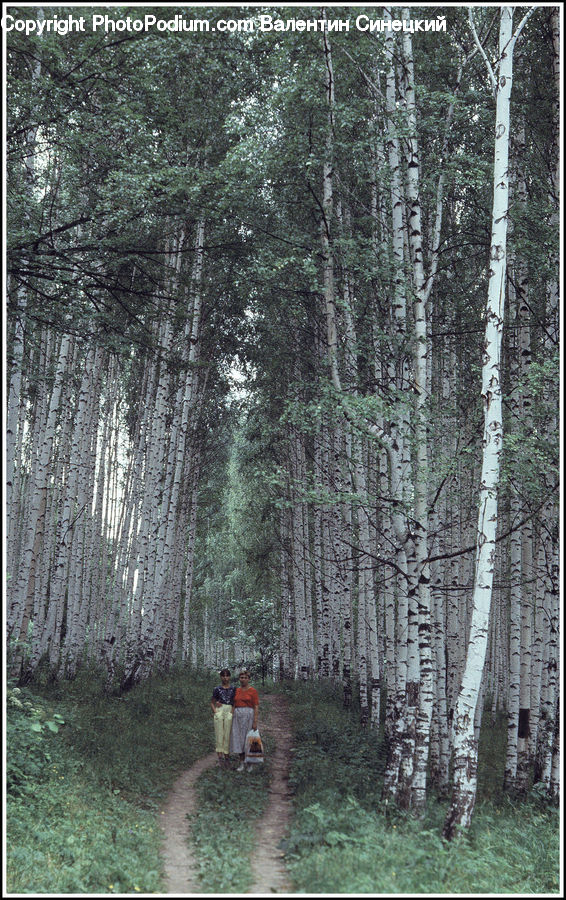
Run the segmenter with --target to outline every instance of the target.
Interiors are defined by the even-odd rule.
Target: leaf
[[[41,733],[43,729],[41,723],[37,722],[33,722],[30,726],[31,730],[35,732]]]
[[[340,844],[353,843],[360,843],[360,839],[355,838],[351,835],[348,835],[344,833],[335,831],[328,831],[325,837],[325,843],[331,846],[335,846]]]

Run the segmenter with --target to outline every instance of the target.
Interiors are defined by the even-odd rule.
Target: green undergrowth
[[[262,733],[265,752],[265,763],[256,765],[252,771],[239,773],[234,769],[224,770],[217,768],[206,771],[197,782],[198,809],[192,822],[191,835],[199,868],[199,874],[202,890],[207,893],[243,893],[251,886],[250,856],[254,851],[254,828],[258,818],[263,814],[268,802],[268,788],[271,777],[270,758],[273,747],[271,740]],[[237,765],[233,756],[232,765]]]
[[[103,697],[98,680],[83,674],[71,683],[8,689],[6,783],[6,887],[13,894],[162,893],[160,805],[177,774],[214,748],[213,731],[208,706],[212,682],[184,671],[144,682],[122,697]],[[480,744],[480,794],[470,831],[448,845],[440,836],[447,805],[431,797],[425,817],[419,820],[380,802],[384,757],[380,734],[359,728],[357,710],[344,711],[339,693],[332,686],[291,684],[276,687],[288,696],[295,732],[289,785],[294,795],[294,816],[284,849],[289,872],[297,893],[514,894],[546,894],[559,892],[559,813],[534,799],[519,803],[500,794],[504,722],[485,723]],[[254,825],[267,804],[272,746],[267,738],[266,763],[250,773],[210,770],[197,782],[200,804],[192,827],[203,892],[239,894],[250,887],[249,857],[253,853]]]
[[[197,682],[187,671],[146,681],[121,697],[103,697],[98,679],[84,675],[67,684],[8,689],[7,722],[6,884],[10,893],[151,893],[163,890],[159,823],[160,805],[176,774],[213,748],[213,732],[206,712],[211,687],[199,674]]]
[[[383,804],[380,799],[384,760],[381,735],[359,727],[356,712],[342,709],[339,692],[330,686],[290,684],[285,687],[296,732],[289,783],[294,793],[295,813],[284,848],[289,872],[297,892],[320,893],[430,894],[551,893],[559,890],[559,812],[534,800],[515,802],[493,791],[499,773],[492,760],[493,750],[501,745],[497,722],[490,737],[487,722],[480,757],[481,793],[469,832],[449,844],[440,837],[448,805],[431,798],[422,820]]]

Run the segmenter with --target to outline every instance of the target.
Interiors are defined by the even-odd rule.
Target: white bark
[[[323,658],[326,652],[326,660],[325,665],[328,669],[328,603],[323,584],[323,511],[320,503],[316,503],[313,512],[313,557],[314,579],[314,597],[317,627],[316,632],[316,671],[319,678],[323,673]],[[322,439],[319,431],[314,437],[314,478],[316,486],[322,484]],[[328,670],[324,676],[328,678]]]
[[[89,581],[90,567],[86,552],[90,550],[85,539],[92,515],[94,458],[96,445],[100,377],[103,352],[99,346],[88,351],[79,393],[78,408],[73,446],[76,452],[74,463],[76,470],[76,490],[69,546],[69,564],[66,582],[67,597],[65,638],[60,661],[60,674],[74,677],[84,646],[89,613]]]
[[[15,585],[8,616],[8,622],[12,635],[21,640],[25,639],[31,613],[30,604],[33,600],[34,581],[36,569],[39,563],[38,553],[43,532],[45,514],[46,494],[50,485],[52,456],[63,381],[67,368],[71,345],[70,337],[64,334],[61,341],[54,381],[50,397],[45,427],[42,432],[42,441],[39,456],[30,476],[30,504],[22,546],[19,565],[20,573]],[[21,654],[17,654],[15,665],[19,665],[21,661]]]
[[[464,671],[454,719],[454,786],[451,805],[444,827],[444,835],[451,839],[460,828],[469,826],[475,802],[477,782],[477,744],[474,732],[474,721],[479,700],[486,652],[494,571],[497,518],[497,502],[502,444],[502,406],[500,376],[500,361],[506,282],[506,251],[508,200],[508,165],[511,91],[514,38],[512,31],[513,8],[501,7],[500,19],[498,76],[497,80],[492,224],[486,328],[482,374],[482,400],[484,412],[483,452],[479,499],[476,560],[470,634]]]
[[[531,729],[531,696],[532,648],[534,597],[533,568],[532,522],[526,522],[522,529],[522,576],[527,585],[522,594],[520,636],[520,678],[519,715],[517,745],[517,769],[515,787],[521,793],[525,793],[528,786],[531,760],[529,752]]]
[[[431,563],[431,588],[433,609],[432,622],[432,641],[433,651],[435,695],[432,726],[430,755],[431,781],[440,795],[444,795],[447,788],[449,776],[449,751],[448,710],[446,684],[446,654],[445,603],[446,591],[444,559],[438,559]],[[433,521],[433,530],[438,535],[435,547],[440,557],[446,551],[445,532],[439,521],[439,515],[435,513]]]
[[[18,426],[22,404],[23,359],[24,351],[24,322],[27,304],[27,294],[24,286],[18,286],[16,293],[18,311],[15,320],[11,349],[12,355],[9,383],[6,423],[6,469],[5,486],[6,531],[8,538],[7,570],[13,578],[14,529],[17,516],[17,507],[14,509],[13,494],[18,445],[22,435],[22,423]],[[29,93],[31,103],[30,120],[33,124],[26,134],[26,140],[24,162],[24,179],[29,202],[33,203],[36,177],[36,144],[39,118],[37,109],[38,95],[34,86],[41,76],[42,64],[42,55],[40,49],[31,64],[31,83]],[[43,8],[37,8],[36,15],[38,21],[44,19]]]
[[[507,737],[504,782],[506,790],[514,790],[517,771],[517,748],[520,689],[521,627],[520,620],[522,601],[522,554],[521,529],[516,527],[521,517],[521,508],[516,491],[511,486],[510,509],[510,525],[512,530],[509,541],[510,547],[509,629],[509,684],[506,707],[507,717]],[[516,339],[511,341],[509,350],[511,387],[509,399],[512,420],[520,421],[521,407],[517,386],[519,375],[519,345]],[[509,294],[510,334],[515,336],[518,328],[517,319],[517,299],[511,284]]]
[[[291,517],[292,521],[291,532],[291,549],[293,594],[295,606],[295,622],[297,642],[297,654],[299,670],[301,679],[307,680],[310,674],[309,631],[309,619],[307,611],[307,605],[310,601],[305,592],[305,559],[304,536],[303,503],[300,494],[303,483],[299,443],[301,438],[299,434],[293,434],[291,438],[291,471],[292,481],[291,490],[292,508]]]
[[[400,422],[391,422],[391,451],[389,455],[389,491],[395,502],[391,512],[391,524],[396,542],[397,590],[397,615],[395,641],[396,651],[395,684],[388,687],[390,715],[387,720],[390,727],[388,734],[388,752],[383,791],[384,799],[394,798],[397,790],[402,749],[401,742],[406,726],[405,694],[407,678],[407,644],[408,590],[406,548],[407,535],[403,513],[407,484],[408,468],[404,444],[407,425],[405,414],[400,412]],[[406,325],[406,307],[404,281],[403,201],[400,172],[400,150],[395,119],[397,108],[396,102],[395,57],[394,35],[388,30],[385,39],[386,57],[388,61],[386,80],[387,153],[391,184],[391,246],[393,270],[392,329],[392,342],[400,360],[397,371],[392,363],[389,368],[388,379],[391,384],[402,390],[407,386],[404,342]],[[391,20],[391,11],[385,8],[384,17]]]
[[[198,486],[200,467],[197,462],[193,470],[189,525],[188,529],[184,583],[183,631],[182,652],[182,661],[188,662],[190,655],[191,600],[194,571],[194,554],[196,534],[196,528],[198,497]]]
[[[194,404],[194,366],[198,358],[198,346],[201,319],[204,234],[204,221],[197,223],[195,243],[195,258],[192,282],[192,316],[188,317],[185,329],[185,340],[188,345],[184,356],[188,367],[181,380],[177,391],[176,412],[170,436],[170,450],[163,492],[162,517],[160,528],[161,557],[156,563],[156,574],[153,588],[155,608],[161,612],[161,628],[159,638],[159,653],[173,643],[168,637],[178,616],[178,596],[172,589],[171,576],[174,572],[178,561],[177,557],[183,550],[178,547],[176,537],[180,511],[181,488],[185,466],[185,456],[187,451],[192,408]],[[142,641],[151,644],[150,633],[142,630]],[[157,630],[155,619],[151,626]],[[177,248],[176,263],[180,256]],[[157,658],[163,665],[163,660]],[[156,632],[153,639],[158,637]]]
[[[412,784],[412,805],[421,810],[425,803],[429,740],[434,696],[431,636],[431,603],[428,537],[428,485],[429,481],[428,460],[427,413],[429,396],[428,367],[430,348],[427,330],[427,286],[424,271],[421,212],[419,193],[419,161],[417,137],[416,109],[411,35],[407,32],[403,36],[403,60],[405,71],[405,90],[408,132],[407,191],[407,223],[413,271],[413,282],[415,291],[413,355],[413,377],[415,396],[415,422],[416,460],[414,484],[414,544],[417,586],[419,664],[419,687],[415,742],[415,766]],[[440,196],[437,202],[438,232],[440,228],[442,206]],[[409,21],[410,15],[406,8],[404,18]],[[428,284],[432,288],[432,277]]]
[[[509,685],[506,705],[508,726],[504,782],[507,789],[514,788],[517,770],[517,744],[520,691],[521,629],[520,618],[522,587],[521,547],[520,530],[518,529],[510,535],[511,553],[509,607]],[[511,525],[519,513],[519,507],[514,494],[511,501]]]

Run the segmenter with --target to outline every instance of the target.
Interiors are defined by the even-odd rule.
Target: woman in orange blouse
[[[257,729],[258,725],[259,698],[257,690],[249,685],[250,675],[247,670],[242,670],[239,675],[240,686],[236,688],[234,699],[234,708],[230,741],[230,752],[240,754],[240,764],[237,771],[244,771],[245,745],[246,736],[249,731]],[[253,767],[248,766],[248,771]]]

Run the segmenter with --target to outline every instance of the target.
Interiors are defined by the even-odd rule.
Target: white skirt
[[[230,737],[230,753],[245,753],[245,740],[248,732],[252,729],[253,723],[254,709],[247,707],[236,707],[233,712],[232,727]]]

